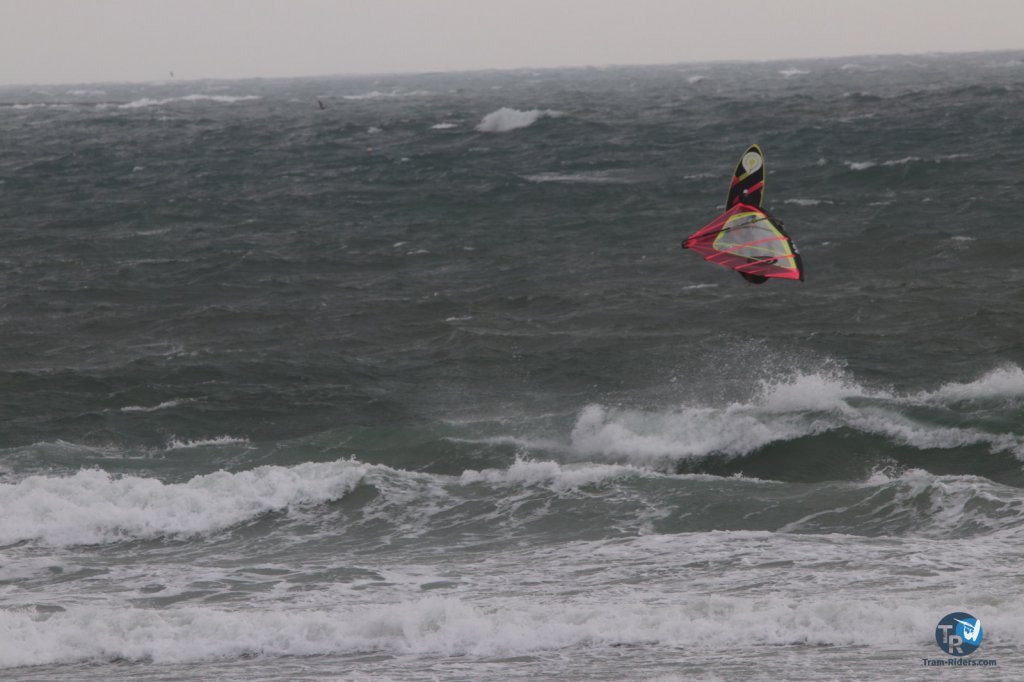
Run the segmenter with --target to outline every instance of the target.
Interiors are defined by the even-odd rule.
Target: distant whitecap
[[[555,118],[563,116],[562,112],[550,110],[535,110],[523,111],[504,107],[486,115],[476,127],[479,132],[505,132],[530,126],[543,117],[550,117]]]

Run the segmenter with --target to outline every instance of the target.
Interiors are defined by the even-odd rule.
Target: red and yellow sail
[[[784,232],[780,224],[759,207],[739,202],[683,242],[683,248],[694,250],[703,256],[707,261],[756,277],[791,279],[803,281],[803,265],[799,254],[788,235]]]

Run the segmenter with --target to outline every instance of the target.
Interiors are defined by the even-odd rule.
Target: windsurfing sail
[[[733,175],[726,203],[726,209],[732,208],[736,203],[742,203],[752,206],[758,207],[762,206],[765,184],[764,155],[757,144],[753,144],[743,154]]]
[[[737,271],[751,282],[762,283],[768,278],[790,279],[803,281],[803,266],[801,257],[787,234],[783,231],[781,223],[769,215],[759,207],[742,203],[737,203],[683,242],[683,248],[696,251],[708,261]]]
[[[744,153],[733,175],[726,205],[726,211],[683,242],[683,248],[697,251],[708,261],[737,271],[748,283],[761,284],[772,278],[803,280],[803,265],[798,251],[782,227],[782,223],[761,208],[764,194],[765,180],[764,156],[758,145],[752,144]]]

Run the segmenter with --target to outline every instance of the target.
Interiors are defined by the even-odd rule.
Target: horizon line
[[[769,64],[775,62],[795,63],[802,62],[834,61],[848,59],[941,56],[961,56],[1006,53],[1024,53],[1024,48],[999,48],[987,50],[903,52],[851,54],[832,56],[753,59],[714,59],[691,61],[594,64],[578,65],[488,67],[444,70],[440,69],[351,72],[276,76],[202,76],[191,78],[120,79],[73,81],[57,80],[53,81],[15,82],[0,83],[1,88],[139,84],[167,83],[178,81],[184,83],[209,81],[282,80],[305,80],[343,78],[360,78],[484,73],[493,72],[596,70],[624,68],[640,68],[737,64]],[[168,73],[173,73],[175,69],[168,69]]]

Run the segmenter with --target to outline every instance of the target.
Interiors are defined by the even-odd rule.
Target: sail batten
[[[772,278],[803,280],[803,263],[792,241],[782,228],[782,223],[761,208],[764,197],[765,181],[764,155],[758,145],[752,144],[744,153],[733,174],[726,203],[726,211],[683,242],[682,247],[699,253],[709,262],[734,270],[750,283],[761,284]]]
[[[746,274],[769,278],[803,280],[802,260],[788,235],[782,229],[781,224],[760,208],[742,203],[737,203],[685,241],[682,247],[698,252],[708,261]]]

